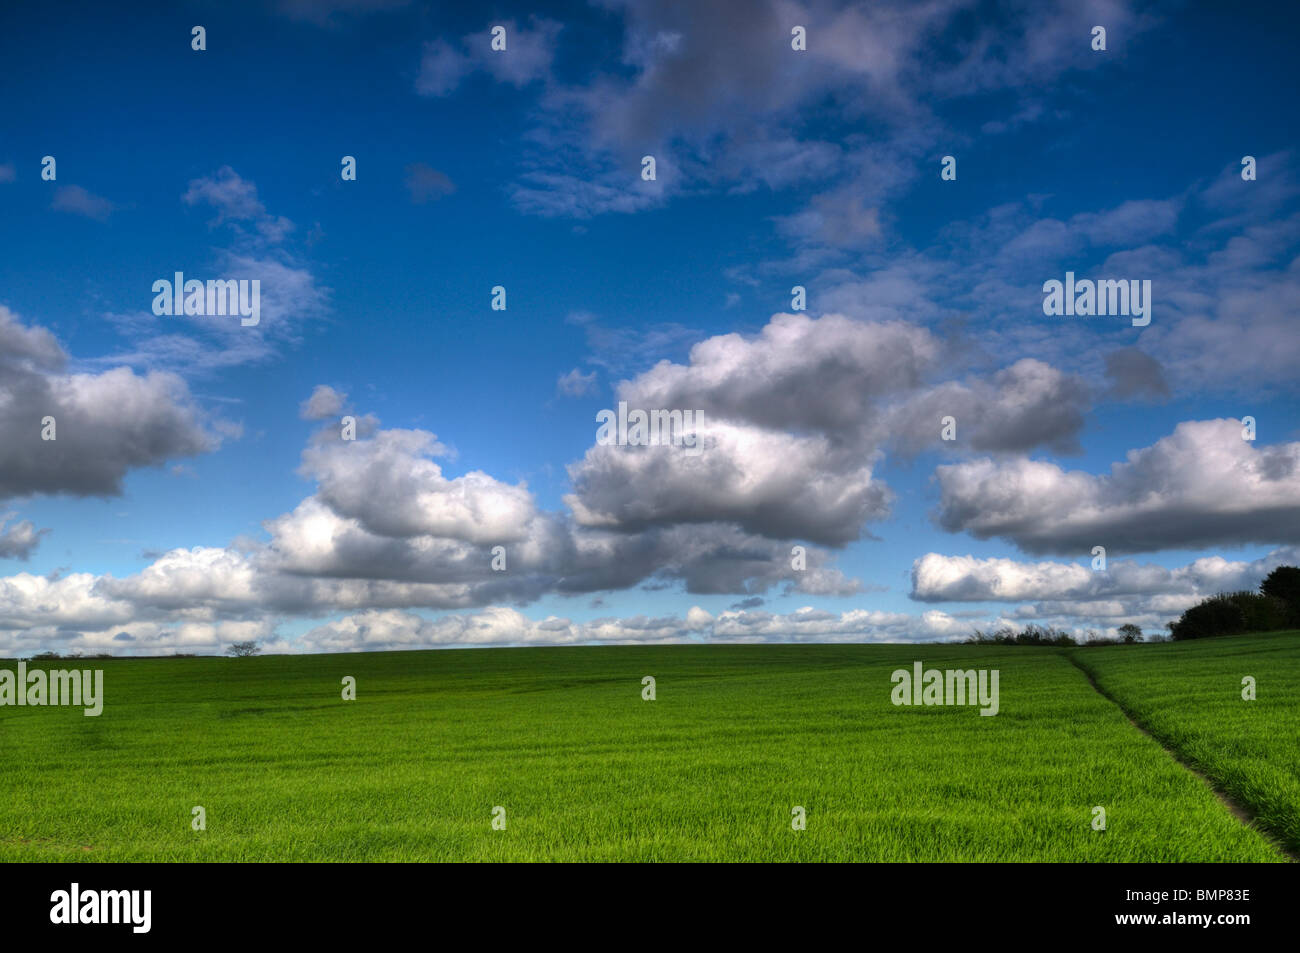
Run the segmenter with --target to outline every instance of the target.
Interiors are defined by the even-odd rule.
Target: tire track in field
[[[1142,724],[1137,719],[1124,704],[1099,685],[1092,672],[1078,661],[1072,652],[1062,653],[1073,666],[1083,674],[1092,688],[1102,697],[1116,707],[1137,730],[1158,744],[1171,758],[1204,783],[1225,808],[1243,824],[1259,834],[1292,862],[1300,862],[1300,854],[1293,850],[1280,838],[1257,822],[1257,817],[1250,807],[1219,787],[1211,777],[1206,774],[1175,749],[1165,744]]]

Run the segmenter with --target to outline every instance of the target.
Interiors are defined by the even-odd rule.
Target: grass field
[[[1071,657],[1092,668],[1099,684],[1281,830],[1295,834],[1300,775],[1300,635],[1282,635],[1171,645],[1081,649],[874,645],[598,647],[470,650],[285,657],[61,661],[41,666],[103,668],[106,702],[97,719],[72,708],[0,707],[0,860],[402,860],[1281,861],[1288,857],[1226,809],[1211,790],[1096,690]],[[976,707],[894,707],[889,673],[917,660],[929,667],[1000,670],[1000,713],[983,718]],[[1240,677],[1259,679],[1259,700],[1240,701]],[[341,679],[357,678],[357,700],[341,700]],[[645,674],[657,678],[657,700],[640,697]],[[191,830],[191,807],[206,810],[207,830]],[[807,830],[790,829],[795,805],[806,808]],[[1106,808],[1107,830],[1091,829],[1094,805]],[[506,808],[506,830],[492,829],[492,809]]]
[[[1090,649],[1074,656],[1094,676],[1098,685],[1158,739],[1216,782],[1218,787],[1243,804],[1294,853],[1300,853],[1300,637],[1293,633],[1252,637],[1229,637],[1196,642]],[[1257,697],[1253,702],[1242,701],[1243,677],[1255,678]]]

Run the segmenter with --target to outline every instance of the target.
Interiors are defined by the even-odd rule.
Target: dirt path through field
[[[1118,709],[1136,729],[1160,745],[1165,752],[1184,768],[1202,781],[1226,808],[1245,825],[1253,829],[1293,862],[1300,862],[1300,855],[1290,849],[1278,838],[1257,824],[1254,812],[1245,804],[1219,788],[1211,778],[1186,759],[1176,750],[1166,745],[1137,720],[1125,706],[1099,685],[1092,673],[1078,662],[1073,653],[1066,651],[1065,656],[1084,676],[1095,691]]]

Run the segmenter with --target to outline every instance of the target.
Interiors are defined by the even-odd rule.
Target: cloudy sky
[[[232,640],[259,639],[269,652],[592,642],[949,640],[981,627],[1036,622],[1103,634],[1131,621],[1153,633],[1206,593],[1254,586],[1273,565],[1300,562],[1300,228],[1294,12],[1273,5],[943,0],[611,0],[544,4],[427,4],[394,0],[180,2],[146,16],[52,4],[0,11],[0,652],[220,653]],[[152,284],[174,276],[259,280],[261,318],[155,315]],[[1066,276],[1151,281],[1151,317],[1045,315],[1043,283]],[[631,408],[700,411],[702,450],[599,444],[596,414],[623,401]]]

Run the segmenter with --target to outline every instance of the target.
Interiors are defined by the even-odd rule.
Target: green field
[[[1075,656],[1103,689],[1160,741],[1214,781],[1216,786],[1245,806],[1294,853],[1300,852],[1300,638],[1291,633],[1269,636],[1225,638],[1159,645],[1089,649]],[[1257,697],[1253,702],[1242,701],[1242,677],[1255,678]]]
[[[97,719],[72,708],[0,707],[0,860],[329,860],[1286,861],[1271,839],[1235,817],[1204,783],[1097,691],[1072,658],[1091,668],[1101,687],[1250,807],[1294,849],[1300,841],[1300,634],[1284,634],[1183,644],[1079,649],[937,645],[672,646],[497,649],[280,657],[60,661],[40,666],[104,668],[106,703]],[[917,660],[929,667],[1000,670],[1000,713],[983,718],[976,707],[895,707],[889,674]],[[1240,679],[1258,678],[1259,700],[1241,701]],[[357,679],[357,701],[341,700],[341,679]],[[657,700],[641,699],[644,675],[657,678]],[[191,830],[192,807],[206,809],[207,830]],[[806,809],[807,830],[790,829],[795,805]],[[1105,807],[1107,830],[1092,830],[1093,806]],[[506,808],[506,829],[492,829],[492,810]]]

